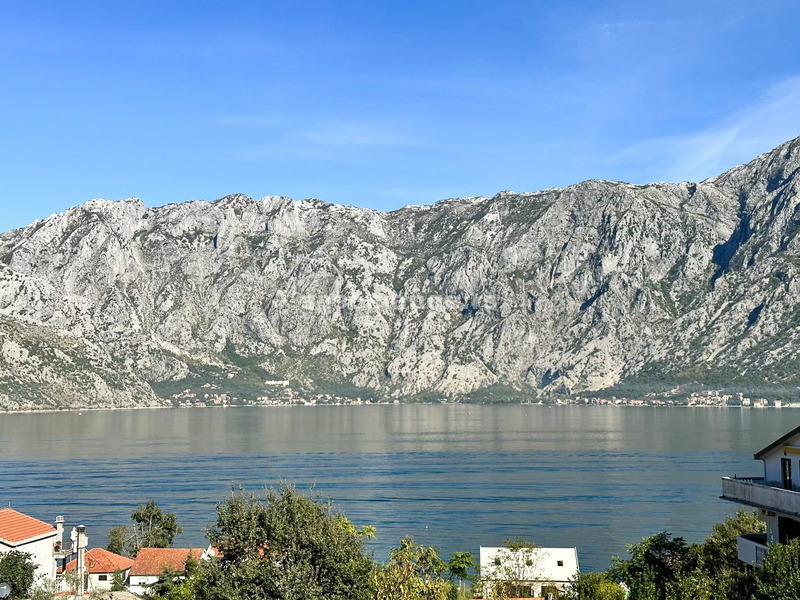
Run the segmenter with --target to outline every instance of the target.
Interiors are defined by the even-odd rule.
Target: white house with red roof
[[[54,526],[8,507],[0,509],[0,554],[14,550],[31,554],[31,560],[36,566],[35,576],[55,580],[56,570],[56,544],[60,545],[59,530]]]
[[[190,555],[196,562],[208,558],[208,552],[201,548],[192,549],[182,548],[141,548],[138,553],[129,573],[129,592],[140,595],[147,591],[148,586],[156,583],[166,570],[176,573],[184,573],[187,560]]]
[[[134,563],[132,559],[113,553],[102,548],[95,548],[85,552],[84,557],[85,589],[89,591],[97,589],[104,590],[111,590],[114,572],[119,570],[125,582]],[[65,572],[76,571],[78,559],[68,562],[64,570]]]

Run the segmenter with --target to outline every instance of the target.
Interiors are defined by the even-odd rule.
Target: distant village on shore
[[[338,395],[333,393],[306,393],[291,386],[289,380],[269,380],[264,382],[264,390],[254,397],[222,391],[218,384],[205,382],[198,391],[189,388],[168,397],[175,408],[245,406],[304,406],[392,404],[405,403],[398,399]],[[642,397],[577,395],[568,397],[557,397],[521,402],[525,404],[555,406],[561,405],[624,406],[685,407],[781,408],[800,408],[800,399],[791,402],[778,399],[769,399],[762,397],[752,398],[740,393],[732,394],[717,389],[686,393],[676,389],[666,392],[651,392]],[[442,397],[422,403],[457,404],[469,404],[477,401],[468,397]]]

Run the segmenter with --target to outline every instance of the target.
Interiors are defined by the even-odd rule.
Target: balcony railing
[[[760,484],[766,484],[764,477],[749,477],[735,476],[731,479],[738,481]]]
[[[765,556],[768,550],[767,541],[767,536],[764,532],[759,534],[750,534],[738,536],[737,543],[738,558],[742,561],[759,567],[763,566]]]
[[[722,480],[722,498],[731,501],[796,517],[800,517],[800,491],[786,490],[774,485],[770,485],[761,478],[749,477],[745,478],[741,477],[730,478],[725,476]]]

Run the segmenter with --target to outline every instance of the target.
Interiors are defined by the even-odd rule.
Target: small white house
[[[134,563],[132,559],[113,553],[101,548],[95,548],[85,552],[84,557],[85,589],[89,591],[96,590],[110,590],[113,583],[113,575],[115,571],[120,570],[123,581],[127,581],[129,572]],[[64,571],[69,572],[77,570],[77,560],[73,560],[66,564]]]
[[[766,522],[767,533],[742,535],[737,539],[739,559],[761,567],[770,542],[787,543],[792,539],[800,537],[800,427],[797,427],[761,450],[754,455],[754,459],[763,461],[763,477],[724,477],[722,483],[722,498],[758,509],[759,517]]]
[[[560,548],[524,547],[519,549],[504,547],[480,547],[480,569],[481,579],[485,581],[483,593],[485,598],[490,598],[492,582],[513,581],[522,582],[529,587],[531,596],[541,596],[542,585],[550,584],[561,590],[579,571],[577,548]]]
[[[201,548],[197,549],[177,548],[141,548],[138,553],[129,573],[129,592],[139,595],[145,593],[150,585],[156,583],[166,570],[177,573],[184,573],[187,560],[190,555],[196,562],[205,559],[209,555]]]
[[[17,550],[21,552],[30,553],[32,562],[36,565],[35,577],[54,581],[56,573],[56,545],[61,546],[57,528],[47,523],[8,507],[0,509],[0,553]]]

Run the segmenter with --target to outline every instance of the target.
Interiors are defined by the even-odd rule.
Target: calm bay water
[[[582,407],[397,405],[385,406],[202,409],[0,415],[0,502],[48,521],[63,513],[68,528],[85,523],[91,547],[105,546],[108,529],[127,521],[138,504],[152,498],[167,511],[176,512],[184,530],[176,545],[204,545],[204,526],[214,519],[214,505],[234,483],[256,490],[281,478],[304,487],[315,483],[317,493],[330,498],[358,525],[376,525],[375,557],[382,560],[406,533],[418,542],[439,547],[446,558],[456,549],[477,552],[479,545],[501,545],[505,538],[520,536],[545,546],[577,546],[582,570],[605,569],[613,554],[625,555],[625,544],[664,529],[698,542],[736,506],[720,499],[721,476],[761,472],[752,454],[798,424],[800,410],[676,409]]]

